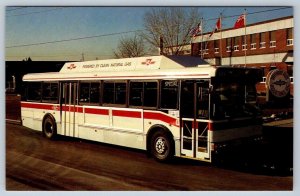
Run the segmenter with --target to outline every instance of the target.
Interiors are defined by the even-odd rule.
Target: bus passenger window
[[[46,82],[42,84],[42,101],[45,102],[58,102],[58,83],[52,83],[54,82],[50,83]]]
[[[157,107],[157,94],[158,96],[157,82],[145,82],[144,85],[144,103],[143,105],[147,107]]]
[[[115,83],[115,104],[126,104],[126,83]]]
[[[103,103],[108,104],[113,104],[114,102],[114,83],[104,83],[103,92]]]
[[[42,93],[41,86],[41,82],[30,82],[29,84],[28,82],[27,89],[27,100],[32,101],[41,101],[41,91]]]
[[[99,104],[100,98],[100,83],[98,82],[92,82],[90,86],[90,103],[95,104]]]
[[[100,98],[100,82],[81,82],[80,85],[79,102],[82,104],[99,104]]]
[[[84,103],[89,103],[90,99],[89,101],[89,89],[90,83],[85,82],[81,82],[80,85],[80,95],[79,102]]]
[[[130,82],[130,88],[129,105],[132,106],[142,106],[143,92],[143,82]]]
[[[178,97],[178,81],[176,80],[166,80],[161,82],[161,108],[168,109],[177,109]]]

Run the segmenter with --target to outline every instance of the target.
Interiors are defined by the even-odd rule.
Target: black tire
[[[57,133],[56,125],[54,117],[50,116],[46,116],[43,122],[43,134],[46,138],[50,139],[54,139],[56,137]]]
[[[151,145],[150,147],[152,156],[158,161],[162,162],[166,162],[172,159],[174,155],[174,143],[172,138],[164,131],[158,131],[154,133],[151,139]]]

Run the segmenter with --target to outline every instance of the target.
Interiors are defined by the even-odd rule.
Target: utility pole
[[[84,53],[82,53],[82,61],[84,61]]]

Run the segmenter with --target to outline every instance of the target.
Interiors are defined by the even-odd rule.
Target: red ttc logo
[[[71,70],[76,68],[76,65],[75,64],[71,64],[66,68]]]
[[[148,65],[147,66],[151,64],[154,64],[156,62],[151,60],[153,59],[146,59],[146,61],[141,63],[144,65]]]

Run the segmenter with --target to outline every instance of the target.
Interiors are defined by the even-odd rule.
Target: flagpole
[[[200,24],[201,23],[200,27],[201,25],[201,40],[202,38],[201,43],[201,51],[200,49],[201,53],[201,58],[203,59],[204,58],[203,49],[203,30],[202,32],[203,28],[203,18],[202,16],[201,20]]]
[[[245,31],[244,40],[244,44],[246,45],[246,49],[244,50],[245,52],[245,68],[247,63],[247,61],[246,63],[247,51],[247,45],[246,30],[246,23],[247,25],[246,20],[246,8],[244,11],[244,33]]]

